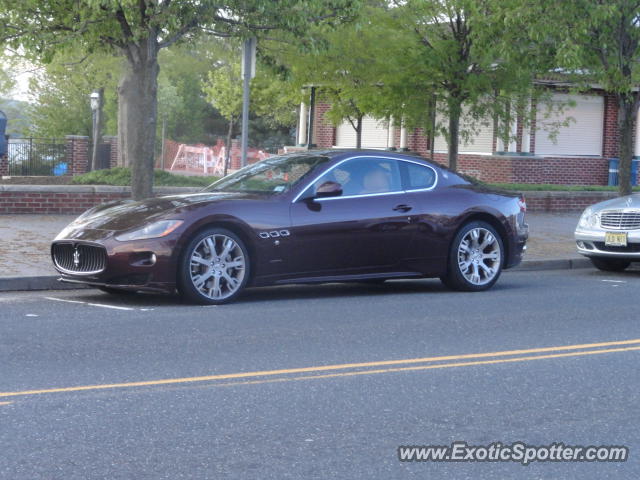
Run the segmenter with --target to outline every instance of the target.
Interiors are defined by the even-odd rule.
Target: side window
[[[405,162],[407,191],[408,190],[426,189],[431,187],[435,184],[436,178],[434,170],[429,167],[416,164],[415,163]]]
[[[402,191],[398,161],[390,159],[367,157],[349,160],[336,167],[324,175],[313,184],[314,191],[325,182],[337,182],[342,186],[343,196],[374,194]]]

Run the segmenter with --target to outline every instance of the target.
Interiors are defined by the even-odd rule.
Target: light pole
[[[90,104],[92,112],[92,122],[93,140],[90,170],[95,170],[97,167],[97,163],[98,149],[100,141],[100,122],[102,98],[101,90],[93,91],[90,95]]]

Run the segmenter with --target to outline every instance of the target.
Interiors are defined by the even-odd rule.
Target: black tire
[[[179,260],[177,276],[177,284],[180,295],[187,301],[199,304],[208,305],[218,305],[228,303],[234,301],[243,291],[249,279],[251,262],[248,249],[240,237],[230,230],[223,228],[212,227],[201,231],[194,236],[188,243],[182,252]],[[241,279],[232,292],[228,282],[226,284],[230,293],[222,298],[213,298],[206,295],[199,290],[194,283],[191,275],[197,275],[192,272],[191,260],[196,249],[202,248],[201,244],[206,238],[214,236],[221,238],[227,237],[235,242],[244,260],[243,273]],[[213,273],[209,280],[205,281],[202,288],[205,288],[216,279]],[[223,285],[223,280],[219,279],[219,285]]]
[[[136,293],[134,290],[129,290],[114,288],[102,286],[100,286],[97,288],[103,292],[113,295],[132,295]]]
[[[613,272],[617,272],[625,270],[629,266],[631,262],[623,259],[611,258],[605,258],[591,257],[590,259],[594,266],[598,269],[602,271]]]
[[[455,236],[450,246],[446,274],[439,278],[445,286],[453,290],[464,291],[483,291],[492,287],[497,281],[500,276],[504,263],[504,250],[503,239],[493,226],[483,221],[473,221],[463,226]],[[468,235],[474,230],[478,231],[479,235],[486,235],[487,231],[495,241],[489,246],[472,254],[479,256],[486,254],[495,256],[495,259],[487,260],[491,265],[479,258],[478,262],[483,262],[483,267],[478,264],[474,267],[470,265],[472,272],[463,272],[459,260],[459,251],[462,243],[467,241]],[[467,278],[474,270],[479,272],[476,283]],[[492,272],[491,276],[484,268],[485,268]],[[491,245],[493,250],[487,251]],[[480,237],[484,240],[488,237]]]

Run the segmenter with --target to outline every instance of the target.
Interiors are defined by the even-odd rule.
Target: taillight
[[[523,213],[525,213],[527,208],[526,205],[526,200],[524,195],[522,194],[520,194],[520,199],[519,197],[518,203],[520,210]]]

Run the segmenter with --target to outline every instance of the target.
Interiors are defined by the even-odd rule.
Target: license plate
[[[605,232],[605,246],[622,247],[627,247],[627,232],[619,233]]]

